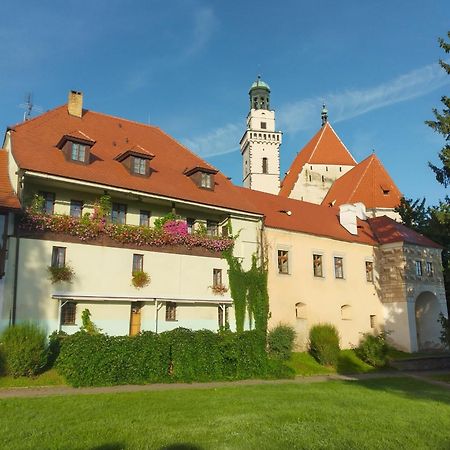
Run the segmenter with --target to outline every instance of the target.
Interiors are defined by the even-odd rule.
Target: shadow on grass
[[[425,381],[406,377],[402,378],[392,377],[391,378],[370,379],[355,381],[347,381],[344,383],[355,383],[362,387],[372,390],[385,392],[394,395],[396,395],[415,400],[435,401],[449,405],[450,403],[450,389],[443,388],[435,385],[430,384]]]
[[[176,443],[178,444],[172,444],[168,446],[161,447],[160,450],[202,450],[201,447],[197,446],[197,445],[181,443]]]
[[[119,443],[108,443],[93,447],[89,450],[124,450],[126,447],[127,446],[123,443],[117,442]]]

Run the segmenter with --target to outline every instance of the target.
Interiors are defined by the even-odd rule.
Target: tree
[[[441,101],[444,106],[441,112],[436,109],[432,109],[436,120],[425,121],[427,125],[437,132],[443,135],[445,143],[439,154],[439,158],[442,164],[442,167],[435,166],[431,163],[428,164],[435,173],[437,181],[447,187],[450,183],[450,97],[446,96],[442,96]],[[443,38],[439,38],[439,44],[445,53],[450,53],[450,42],[445,42]],[[450,65],[441,59],[439,63],[444,70],[450,75]],[[450,39],[450,30],[447,35]]]

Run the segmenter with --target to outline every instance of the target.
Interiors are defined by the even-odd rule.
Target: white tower
[[[280,171],[279,150],[282,139],[282,133],[275,130],[275,112],[270,109],[270,89],[268,85],[261,80],[259,76],[257,80],[253,83],[249,91],[250,99],[250,111],[247,117],[247,128],[240,142],[241,152],[243,159],[243,185],[248,188],[274,194],[278,194],[280,187]]]

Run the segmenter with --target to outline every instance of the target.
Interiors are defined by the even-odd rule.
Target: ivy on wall
[[[256,330],[266,333],[269,313],[269,299],[267,285],[267,268],[264,262],[259,264],[256,255],[253,255],[251,268],[247,271],[243,270],[240,259],[234,256],[233,257],[232,248],[222,252],[230,267],[228,271],[230,292],[233,299],[235,310],[236,330],[241,333],[244,329],[245,315],[247,310],[251,328],[254,320],[254,326]]]

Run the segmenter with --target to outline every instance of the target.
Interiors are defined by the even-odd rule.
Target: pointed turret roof
[[[395,208],[400,202],[402,195],[392,179],[376,155],[372,154],[340,178],[336,180],[323,200],[322,204],[338,206],[347,203],[363,202],[367,208]]]
[[[355,166],[356,162],[349,151],[340,139],[330,124],[327,121],[323,126],[297,155],[282,183],[279,195],[285,197],[289,196],[295,185],[302,169],[305,164],[319,164],[340,165]]]

